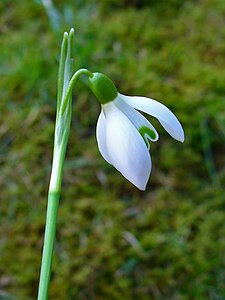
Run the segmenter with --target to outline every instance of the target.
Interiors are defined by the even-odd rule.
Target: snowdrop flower
[[[99,73],[93,73],[93,77],[89,77],[89,82],[91,89],[101,104],[101,112],[97,124],[96,132],[98,145],[100,152],[105,160],[112,165],[126,178],[138,188],[144,191],[151,172],[150,142],[154,142],[158,140],[159,136],[156,130],[150,122],[141,114],[137,110],[141,111],[157,118],[166,131],[175,139],[181,142],[184,142],[184,132],[180,123],[174,114],[164,105],[155,100],[149,98],[136,96],[126,96],[118,93],[116,88],[112,81],[106,75]]]

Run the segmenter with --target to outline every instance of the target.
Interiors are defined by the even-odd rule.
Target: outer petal
[[[157,118],[161,124],[170,135],[175,139],[182,142],[184,141],[184,132],[182,127],[180,123],[176,117],[166,106],[155,100],[149,98],[136,96],[127,96],[120,94],[119,93],[119,97],[125,101],[128,104],[135,108],[151,115]]]
[[[96,132],[97,141],[100,152],[103,157],[108,163],[112,164],[110,160],[106,144],[106,120],[103,111],[101,111],[101,112],[98,119],[97,123]]]
[[[146,185],[150,175],[151,169],[151,158],[144,141],[138,131],[125,115],[111,102],[103,106],[103,110],[105,114],[106,120],[106,142],[107,148],[111,163],[113,164],[116,169],[120,171],[125,178],[126,178],[141,190],[145,190]]]

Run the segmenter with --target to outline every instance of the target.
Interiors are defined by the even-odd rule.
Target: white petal
[[[129,105],[124,101],[118,97],[118,98],[114,100],[115,105],[125,114],[132,123],[138,130],[142,128],[142,127],[146,127],[150,129],[152,132],[151,136],[149,135],[146,137],[148,138],[152,141],[154,142],[158,140],[159,136],[156,130],[153,126],[144,116]]]
[[[175,139],[182,142],[184,141],[184,132],[182,127],[180,123],[176,117],[166,106],[159,102],[155,100],[149,98],[136,96],[127,96],[120,94],[119,93],[119,97],[125,101],[128,105],[130,105],[136,109],[140,110],[153,116],[157,118],[161,124],[170,135]]]
[[[124,115],[112,102],[102,106],[104,111],[106,119],[106,142],[107,148],[111,163],[113,164],[116,169],[120,171],[125,178],[126,178],[141,190],[145,190],[146,185],[150,175],[151,169],[151,158],[144,141],[138,131],[125,115]]]
[[[96,134],[98,146],[99,149],[101,154],[106,161],[111,164],[107,149],[106,144],[106,120],[103,111],[101,111],[101,112],[98,119],[96,129]]]

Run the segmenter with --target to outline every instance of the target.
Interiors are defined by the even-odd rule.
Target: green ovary
[[[98,100],[101,104],[105,104],[114,100],[115,100],[118,94],[117,90],[114,84],[110,78],[105,75],[101,73],[93,73],[93,77],[89,77],[89,84],[92,91],[95,95]]]

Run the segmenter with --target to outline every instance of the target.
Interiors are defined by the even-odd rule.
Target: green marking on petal
[[[153,140],[157,139],[156,138],[156,134],[153,130],[146,126],[143,126],[139,128],[139,131],[143,138],[145,138],[145,135],[147,135]]]
[[[148,139],[150,139],[154,141],[154,139],[155,141],[157,137],[155,132],[153,130],[146,126],[143,126],[138,129],[138,130],[145,142],[147,147],[150,148],[150,145]]]

